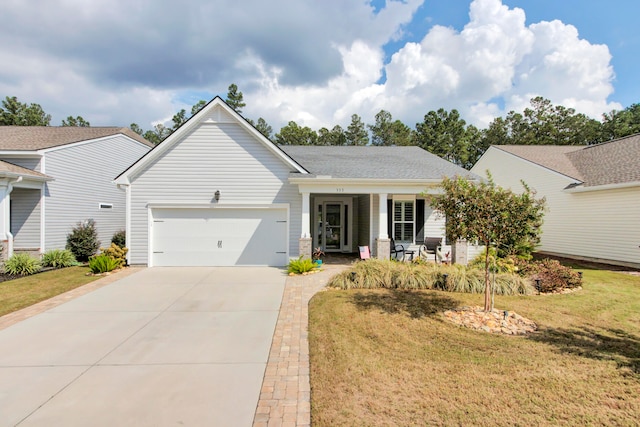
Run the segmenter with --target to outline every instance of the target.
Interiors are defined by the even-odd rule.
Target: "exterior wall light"
[[[215,201],[218,202],[220,198],[221,193],[219,192],[221,191],[217,190],[216,191],[214,194]]]

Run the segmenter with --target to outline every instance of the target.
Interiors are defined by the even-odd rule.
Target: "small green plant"
[[[76,259],[72,252],[68,250],[54,249],[44,253],[42,259],[42,267],[63,268],[73,266],[78,264]]]
[[[112,258],[118,262],[118,267],[123,267],[126,263],[126,255],[129,249],[121,247],[114,243],[113,242],[109,248],[100,248],[102,255],[108,256]]]
[[[288,267],[288,273],[293,274],[301,274],[306,273],[312,271],[317,267],[313,260],[306,258],[304,260],[302,255],[298,259],[294,259],[290,260]]]
[[[39,260],[25,253],[18,253],[13,255],[5,262],[4,269],[5,273],[12,275],[20,275],[25,276],[37,273],[41,270],[41,265]]]
[[[126,234],[125,230],[120,230],[116,232],[115,232],[111,240],[111,243],[115,244],[121,248],[124,248],[126,245]]]
[[[67,237],[67,243],[66,248],[72,252],[78,261],[84,262],[97,252],[100,246],[95,221],[90,219],[84,222],[80,222],[73,228],[71,233]]]
[[[96,255],[90,258],[88,263],[91,271],[95,274],[99,274],[109,272],[119,267],[119,261],[107,255],[102,254],[100,255]]]

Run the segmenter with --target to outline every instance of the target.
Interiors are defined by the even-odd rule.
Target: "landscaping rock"
[[[460,326],[491,333],[500,333],[508,335],[525,335],[537,330],[537,325],[532,321],[521,316],[514,312],[494,309],[490,312],[486,312],[480,307],[461,307],[453,310],[448,310],[444,312],[444,317],[451,322]]]

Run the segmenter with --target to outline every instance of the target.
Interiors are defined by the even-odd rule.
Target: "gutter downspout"
[[[9,203],[7,203],[5,208],[8,212],[4,212],[6,213],[5,217],[7,220],[8,224],[5,224],[6,228],[7,248],[7,259],[13,255],[14,250],[14,237],[10,231],[10,207]],[[14,180],[8,182],[6,196],[8,201],[10,202],[10,195],[13,189],[13,185],[22,181],[24,177],[19,176]]]

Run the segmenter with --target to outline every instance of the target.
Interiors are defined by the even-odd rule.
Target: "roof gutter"
[[[591,186],[578,186],[566,187],[563,191],[570,193],[575,193],[590,192],[608,190],[623,189],[636,187],[640,187],[640,181],[629,182],[608,184],[603,185]]]

